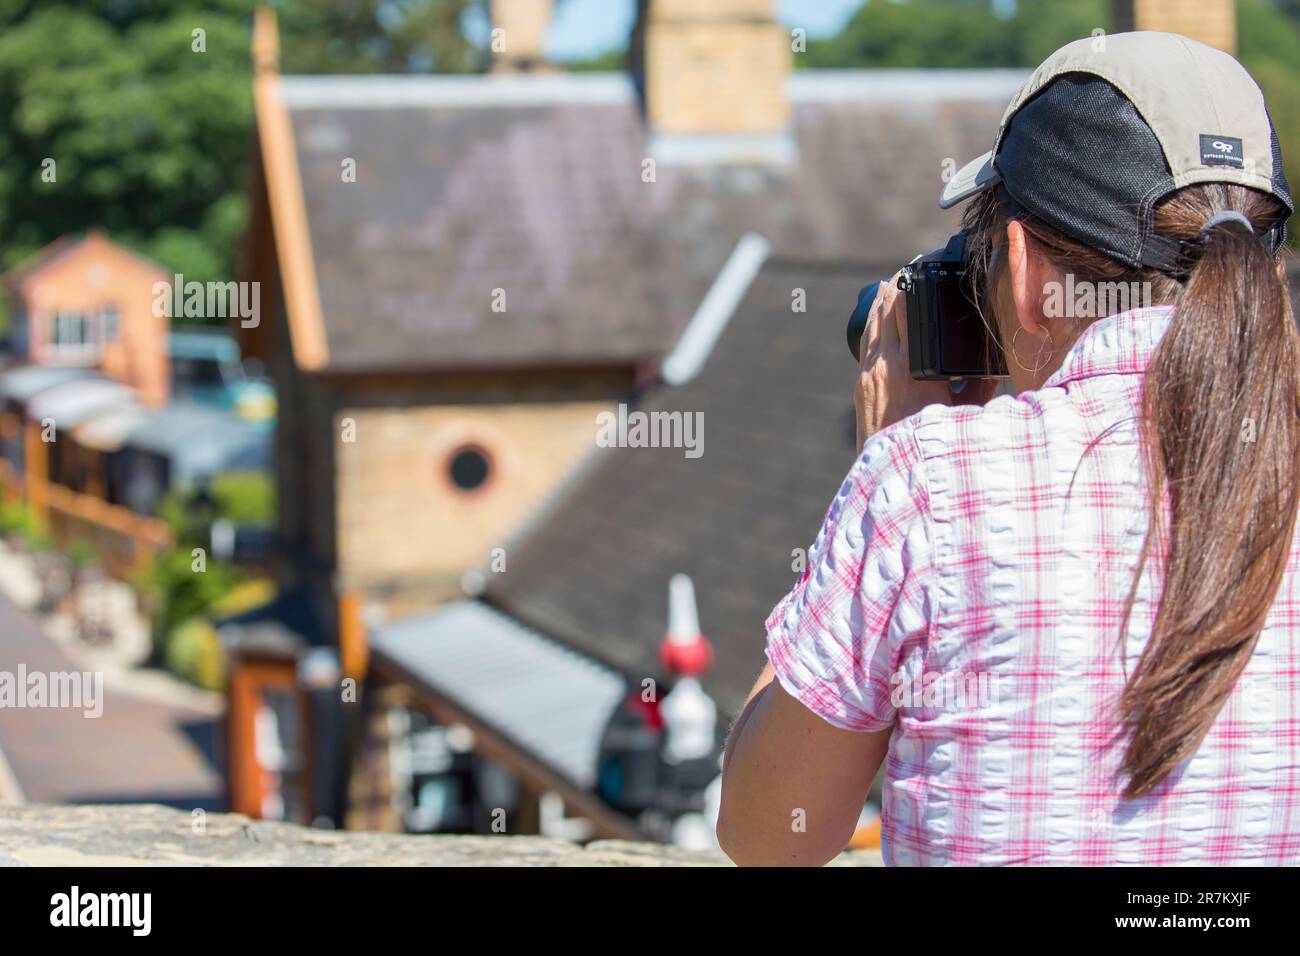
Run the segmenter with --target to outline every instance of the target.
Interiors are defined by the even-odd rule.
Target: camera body
[[[907,313],[910,371],[914,380],[949,381],[970,378],[996,379],[1007,377],[1005,358],[1000,347],[989,333],[975,303],[965,255],[965,232],[952,236],[944,248],[917,257],[900,271],[897,281],[897,288],[904,293]],[[879,286],[878,281],[864,288],[849,323],[848,337],[851,351],[858,358],[858,345]]]

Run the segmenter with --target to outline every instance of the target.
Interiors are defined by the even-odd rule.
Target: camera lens
[[[870,311],[881,285],[881,279],[867,285],[859,292],[857,304],[850,317],[847,329],[847,338],[850,350],[855,360],[860,361],[860,344],[863,336]]]

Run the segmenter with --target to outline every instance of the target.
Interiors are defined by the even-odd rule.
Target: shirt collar
[[[1112,374],[1131,375],[1143,373],[1172,318],[1174,308],[1168,304],[1131,310],[1101,319],[1089,325],[1072,345],[1061,366],[1044,383],[1045,388],[1087,377]]]

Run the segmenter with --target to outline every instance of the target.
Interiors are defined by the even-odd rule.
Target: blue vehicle
[[[249,374],[240,357],[239,345],[228,335],[214,330],[189,329],[170,332],[169,351],[171,363],[173,400],[227,409],[250,421],[268,421],[274,418],[276,406],[274,391],[268,382]]]

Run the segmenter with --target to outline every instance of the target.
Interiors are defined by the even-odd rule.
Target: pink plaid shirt
[[[1119,627],[1146,528],[1146,503],[1135,420],[1143,371],[1172,314],[1165,307],[1110,316],[1089,326],[1042,389],[976,406],[931,406],[871,437],[838,493],[810,552],[808,571],[767,620],[768,655],[782,687],[830,724],[859,732],[894,728],[887,759],[883,835],[886,862],[893,864],[1296,864],[1300,859],[1300,618],[1296,549],[1251,661],[1200,749],[1147,797],[1121,802],[1117,773],[1123,743],[1109,714],[1148,637],[1155,608],[1151,571],[1144,575],[1120,657]]]

